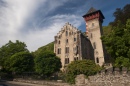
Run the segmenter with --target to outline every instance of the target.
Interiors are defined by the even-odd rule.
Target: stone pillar
[[[83,74],[79,74],[81,75],[77,75],[76,79],[75,77],[75,82],[76,86],[80,86],[85,85],[85,75]]]

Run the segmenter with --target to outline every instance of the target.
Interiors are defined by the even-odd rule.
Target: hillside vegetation
[[[35,55],[35,56],[46,51],[48,51],[53,52],[54,50],[54,42],[52,42],[48,44],[39,48],[37,48],[39,49],[32,53]]]

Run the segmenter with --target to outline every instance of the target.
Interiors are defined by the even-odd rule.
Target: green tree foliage
[[[127,67],[129,70],[130,64],[130,59],[129,58],[119,57],[117,58],[116,58],[114,66],[117,67]]]
[[[60,58],[57,57],[53,52],[47,51],[46,52],[44,51],[45,52],[41,53],[38,55],[37,56],[34,60],[35,62],[35,68],[36,72],[40,74],[41,75],[45,76],[49,76],[53,73],[59,71],[61,67],[61,63]]]
[[[95,64],[95,62],[91,60],[80,60],[78,61],[74,61],[70,63],[67,67],[66,72],[66,81],[72,84],[73,82],[74,84],[76,75],[83,74],[84,74],[87,76],[85,77],[96,74],[97,72],[101,70],[100,66]]]
[[[15,43],[11,41],[10,41],[6,44],[1,47],[0,50],[0,57],[1,61],[0,62],[1,62],[0,66],[1,64],[3,68],[8,69],[9,69],[9,65],[8,64],[10,63],[9,58],[13,55],[19,52],[26,51],[24,52],[29,52],[25,43],[23,42],[21,42],[17,40],[16,41]]]
[[[125,63],[123,63],[119,60],[123,60],[125,61],[127,60],[122,58],[126,58],[130,59],[130,20],[129,18],[126,24],[127,25],[124,25],[120,22],[118,22],[118,25],[112,28],[112,32],[110,34],[102,36],[102,40],[106,46],[106,48],[108,52],[111,56],[112,58],[112,63],[113,61],[116,65],[119,64],[118,66],[120,66],[124,64]]]
[[[107,25],[109,26],[103,26],[103,34],[105,35],[109,35],[107,34],[111,33],[112,30],[110,29],[112,28],[111,25]]]
[[[21,52],[17,53],[11,56],[10,61],[9,59],[10,63],[9,66],[10,64],[10,69],[12,72],[19,73],[28,72],[32,72],[34,69],[34,63],[33,56],[28,52]]]
[[[36,58],[38,54],[39,55],[41,53],[48,51],[53,52],[54,50],[54,42],[52,42],[48,44],[39,48],[37,48],[39,49],[34,52],[33,53],[33,54]]]
[[[123,9],[119,8],[117,8],[115,12],[113,14],[115,18],[115,20],[114,21],[110,23],[110,25],[115,26],[117,26],[119,20],[122,24],[126,24],[127,19],[130,19],[130,4],[127,4],[126,7],[125,5]]]

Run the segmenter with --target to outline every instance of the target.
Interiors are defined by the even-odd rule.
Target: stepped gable
[[[79,32],[81,31],[75,27],[68,22],[61,28],[61,30],[56,34],[58,35],[62,34],[65,30],[66,29],[73,30]],[[70,28],[65,28],[68,27]]]

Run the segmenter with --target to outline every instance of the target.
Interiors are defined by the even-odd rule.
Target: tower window
[[[68,31],[66,31],[66,36],[68,36]]]
[[[92,27],[94,27],[94,23],[92,23]]]
[[[92,32],[90,36],[92,40],[93,37]]]
[[[96,63],[99,63],[99,58],[97,57],[96,59]]]
[[[93,46],[93,48],[96,49],[96,43],[94,41]]]

